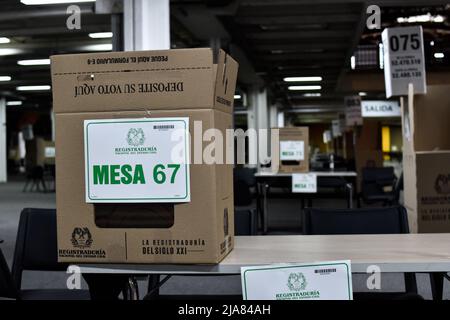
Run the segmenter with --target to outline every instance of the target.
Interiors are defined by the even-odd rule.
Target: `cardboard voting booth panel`
[[[309,131],[308,127],[287,127],[285,128],[279,128],[279,144],[274,147],[274,153],[273,157],[279,157],[275,159],[279,164],[279,172],[289,173],[296,172],[309,172]]]
[[[450,127],[448,123],[450,116],[450,86],[446,85],[428,86],[426,95],[414,95],[412,86],[407,100],[402,98],[402,115],[404,142],[404,191],[405,205],[407,209],[411,232],[430,233],[450,232]]]
[[[194,123],[200,122],[203,130],[214,128],[225,134],[225,130],[232,128],[233,100],[238,64],[222,50],[215,58],[211,49],[181,49],[161,51],[124,52],[51,56],[54,109],[56,122],[56,169],[58,253],[60,262],[139,263],[218,263],[233,249],[234,211],[232,181],[232,164],[194,164],[190,160],[197,137],[201,150],[212,141],[206,142],[194,132]],[[174,146],[170,136],[180,129],[181,135],[175,138],[178,143]],[[175,162],[170,154],[175,150],[180,159]]]

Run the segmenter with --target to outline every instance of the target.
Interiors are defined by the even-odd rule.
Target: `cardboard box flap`
[[[225,100],[231,101],[231,106],[214,103],[216,81],[218,77],[224,77],[223,68],[218,68],[213,63],[213,51],[207,47],[202,49],[185,49],[154,51],[117,52],[90,54],[64,55],[52,56],[51,62],[54,108],[55,113],[76,112],[122,111],[145,111],[169,109],[175,110],[189,108],[209,109],[216,108],[226,112],[232,112],[233,93],[226,93],[222,86],[217,90]],[[225,78],[229,80],[228,88],[234,88],[237,64],[223,52],[220,52],[219,63],[233,66],[225,68]],[[223,60],[232,61],[225,64]]]

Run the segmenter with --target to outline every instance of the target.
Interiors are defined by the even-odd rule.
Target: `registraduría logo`
[[[450,194],[450,174],[439,174],[436,179],[435,184],[435,189],[438,194]]]
[[[135,146],[133,147],[141,146],[144,144],[145,140],[145,136],[144,132],[142,128],[130,128],[127,134],[127,141],[130,146]]]
[[[298,291],[305,290],[307,286],[307,284],[306,277],[302,274],[304,273],[291,273],[288,278],[287,285],[290,291]]]
[[[92,245],[93,241],[92,236],[89,229],[86,227],[75,227],[72,233],[71,241],[74,247],[81,248],[88,248]]]

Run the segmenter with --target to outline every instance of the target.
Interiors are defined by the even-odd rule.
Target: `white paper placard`
[[[49,147],[45,147],[44,152],[45,159],[46,158],[55,158],[55,147],[53,147],[47,146]]]
[[[250,267],[241,267],[241,273],[242,290],[244,300],[353,300],[351,269],[351,263],[348,259],[343,261],[335,261],[316,263],[310,263],[291,265],[277,265]]]
[[[426,94],[426,79],[423,40],[423,31],[421,26],[406,27],[388,28],[382,32],[382,39],[384,51],[384,71],[386,95],[387,97],[404,95],[408,95],[408,84],[411,83],[414,85],[414,94]]]
[[[332,139],[331,135],[331,131],[329,130],[327,130],[323,132],[323,141],[325,144],[330,142]]]
[[[171,118],[110,119],[106,120],[84,120],[85,170],[86,202],[121,203],[165,202],[190,202],[189,145],[188,131],[189,127],[189,118],[185,117]]]
[[[340,119],[335,119],[337,120],[332,120],[332,133],[333,137],[340,137],[342,134],[341,126],[341,122]]]
[[[345,118],[346,126],[350,127],[362,125],[363,121],[361,109],[361,98],[358,94],[354,96],[348,96],[344,98],[345,110]]]
[[[317,175],[313,173],[296,173],[292,174],[292,193],[317,193]]]
[[[401,110],[400,105],[398,101],[371,100],[362,101],[362,116],[368,118],[391,117],[401,117]]]
[[[304,159],[304,141],[280,141],[280,160],[283,161],[303,161]]]

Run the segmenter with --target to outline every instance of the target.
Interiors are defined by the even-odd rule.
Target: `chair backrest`
[[[16,289],[8,266],[5,258],[1,249],[0,250],[0,297],[14,299],[18,297]]]
[[[238,206],[247,206],[251,204],[253,200],[252,194],[250,188],[256,184],[256,181],[254,177],[255,170],[250,168],[236,167],[233,172],[234,196],[234,204]]]
[[[242,210],[237,210],[235,209],[234,221],[234,225],[235,235],[241,236],[248,235],[255,235],[256,233],[256,214],[254,210],[248,210],[250,209]]]
[[[304,229],[304,233],[310,235],[341,234],[398,234],[409,233],[407,214],[406,209],[400,205],[393,207],[374,208],[352,209],[321,209],[309,208],[305,209]]]
[[[57,238],[56,209],[33,209],[27,208],[22,211],[20,217],[12,270],[13,280],[19,290],[21,286],[22,273],[24,270],[37,271],[61,271],[66,270],[67,264],[58,263],[57,252]]]

